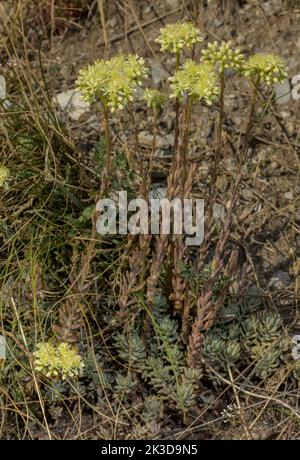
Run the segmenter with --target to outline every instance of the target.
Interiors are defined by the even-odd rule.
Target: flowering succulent
[[[208,104],[211,105],[213,101],[219,93],[219,81],[213,66],[208,63],[202,63],[198,64],[191,60],[186,60],[181,69],[176,72],[174,76],[170,77],[172,93],[171,92],[171,97],[181,98],[187,93],[193,100],[202,100]]]
[[[181,23],[175,23],[166,25],[164,28],[160,29],[160,35],[155,41],[161,45],[161,50],[176,53],[180,52],[184,47],[191,48],[197,43],[203,40],[199,35],[199,30],[190,22],[185,22]]]
[[[54,378],[59,377],[63,380],[77,376],[83,368],[84,364],[81,357],[77,354],[77,350],[66,343],[61,343],[56,348],[53,344],[49,343],[41,343],[37,344],[37,349],[34,353],[35,359],[35,369],[42,374],[49,378],[54,377]]]
[[[151,108],[156,114],[163,107],[167,100],[167,95],[162,92],[158,90],[154,89],[146,89],[144,92],[144,98],[146,102],[148,107]]]
[[[208,44],[207,48],[201,51],[203,55],[201,59],[203,61],[210,63],[218,68],[219,71],[222,72],[226,69],[231,69],[236,71],[240,71],[243,69],[245,61],[244,60],[244,56],[239,49],[234,50],[231,45],[231,41],[225,42],[224,41],[220,44],[216,41]]]
[[[110,61],[99,60],[85,68],[81,69],[76,84],[84,100],[90,102],[95,99],[99,98],[103,105],[113,112],[118,109],[123,109],[128,102],[133,100],[134,93],[138,85],[141,85],[143,79],[147,74],[147,69],[145,65],[144,59],[134,55],[127,56],[121,55],[108,60]]]
[[[249,57],[248,61],[246,61],[244,68],[244,75],[248,77],[253,81],[259,81],[265,82],[269,86],[275,83],[283,83],[287,75],[286,67],[282,59],[275,55],[271,54],[265,55],[260,54],[256,54]]]
[[[2,165],[0,165],[0,187],[4,186],[9,176],[9,169]]]

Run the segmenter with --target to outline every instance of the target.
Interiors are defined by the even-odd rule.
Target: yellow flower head
[[[248,77],[253,81],[257,81],[266,83],[269,86],[275,83],[283,83],[287,75],[286,67],[282,59],[275,55],[271,54],[265,55],[259,54],[255,54],[249,58],[244,67],[244,75]]]
[[[7,179],[8,179],[9,175],[9,169],[2,165],[0,165],[0,187],[4,186]]]
[[[62,343],[56,347],[49,342],[47,343],[41,343],[37,344],[37,349],[34,353],[35,359],[35,369],[42,374],[49,378],[60,378],[63,380],[77,376],[82,371],[84,364],[81,357],[77,354],[77,350],[66,343]]]
[[[146,89],[144,92],[144,99],[146,102],[148,107],[151,108],[156,114],[163,107],[167,100],[167,95],[162,92],[158,90],[154,89]]]
[[[207,48],[201,51],[203,56],[202,55],[201,61],[208,62],[217,67],[220,72],[224,71],[226,69],[231,69],[236,71],[240,71],[243,69],[245,61],[244,60],[244,56],[239,49],[234,50],[231,45],[231,42],[223,42],[220,44],[216,41],[208,44]]]
[[[197,43],[203,40],[199,35],[199,30],[190,22],[184,22],[182,23],[175,23],[166,25],[164,28],[160,29],[160,35],[155,41],[161,45],[161,50],[165,51],[169,51],[173,53],[177,53],[181,51],[184,47],[191,48]]]
[[[128,102],[133,100],[134,93],[137,87],[147,75],[147,70],[145,66],[144,59],[134,55],[125,56],[121,55],[107,61],[101,60],[85,68],[80,70],[76,84],[84,100],[90,102],[98,98],[112,113],[118,109],[123,109]]]
[[[202,63],[198,64],[191,60],[187,60],[181,69],[177,71],[173,77],[169,77],[172,91],[171,97],[176,97],[180,99],[186,94],[195,100],[202,100],[208,104],[211,105],[213,101],[219,93],[219,81],[213,66],[207,63]]]

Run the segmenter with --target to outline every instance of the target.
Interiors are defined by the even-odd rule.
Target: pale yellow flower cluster
[[[112,113],[116,110],[122,110],[128,102],[133,100],[134,93],[138,85],[141,85],[142,81],[146,77],[148,72],[143,58],[133,55],[124,56],[124,54],[113,58],[107,61],[100,60],[89,66],[80,70],[76,84],[82,95],[83,99],[90,102],[98,98]]]
[[[287,72],[286,67],[282,59],[276,55],[270,54],[265,55],[261,54],[256,54],[249,57],[248,61],[246,61],[244,68],[244,75],[248,77],[253,81],[264,82],[269,86],[275,83],[283,83],[287,76]]]
[[[206,49],[202,50],[202,56],[201,60],[213,64],[221,72],[227,69],[231,69],[240,72],[244,67],[245,62],[244,60],[244,56],[239,49],[233,49],[231,42],[223,42],[220,44],[216,41],[212,43],[209,43]]]
[[[219,94],[219,81],[213,66],[207,63],[202,63],[198,64],[191,60],[186,60],[181,69],[176,72],[174,76],[169,78],[171,82],[172,97],[182,99],[185,94],[189,95],[194,100],[201,100],[211,105],[213,101]]]
[[[63,380],[69,378],[77,377],[84,368],[84,364],[81,357],[77,352],[77,350],[66,343],[60,343],[57,347],[48,342],[49,343],[41,343],[37,344],[37,350],[34,352],[35,360],[34,364],[37,371],[49,378],[60,378]]]
[[[192,48],[195,44],[203,40],[199,34],[199,30],[190,22],[184,22],[182,23],[174,23],[166,25],[164,28],[160,29],[160,35],[155,41],[161,45],[161,50],[176,53],[180,52],[184,47],[188,48]]]
[[[158,90],[154,89],[146,89],[144,92],[144,99],[146,102],[148,107],[152,109],[155,112],[159,111],[163,107],[166,102],[168,98],[166,94]]]

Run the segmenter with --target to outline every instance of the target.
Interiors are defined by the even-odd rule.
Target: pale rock
[[[274,88],[276,96],[276,103],[279,104],[283,104],[288,103],[291,97],[291,87],[290,82],[287,78],[283,83],[275,83]],[[290,115],[291,114],[287,115],[290,116]]]
[[[216,203],[213,206],[213,217],[215,221],[222,221],[225,219],[226,211],[224,206],[220,204]]]
[[[156,141],[156,148],[159,149],[165,149],[171,147],[174,143],[174,135],[173,133],[169,133],[169,134],[157,136]],[[151,132],[147,131],[141,131],[139,134],[139,140],[141,145],[146,147],[150,147],[152,146],[153,136]]]
[[[5,337],[2,335],[0,335],[0,359],[5,359],[6,355],[6,344]]]
[[[154,59],[150,59],[149,62],[151,70],[151,74],[154,84],[157,85],[161,82],[167,79],[169,76],[168,72],[166,71],[160,63],[160,62]]]
[[[76,121],[86,112],[88,111],[90,104],[82,99],[81,94],[77,91],[73,89],[66,91],[58,94],[53,98],[60,108],[60,109],[68,114],[70,118]]]
[[[284,193],[284,198],[286,198],[288,200],[293,200],[294,198],[293,192],[291,191],[287,191],[289,192]]]
[[[282,289],[286,289],[289,285],[291,281],[291,279],[288,273],[281,270],[275,272],[268,284],[268,287],[271,288]]]

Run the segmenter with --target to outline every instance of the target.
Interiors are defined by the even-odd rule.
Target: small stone
[[[169,132],[172,128],[173,128],[176,116],[175,111],[169,110],[167,112],[166,110],[162,118],[163,124],[164,122]]]
[[[215,221],[223,221],[225,218],[226,213],[225,208],[223,205],[216,203],[215,203],[213,207],[213,217]]]
[[[169,134],[157,136],[156,141],[156,148],[159,149],[166,149],[170,147],[174,144],[174,135],[173,133],[169,133]],[[141,131],[139,134],[139,140],[142,146],[149,147],[153,146],[152,145],[153,140],[153,136],[151,132],[147,131]]]
[[[251,190],[247,189],[243,189],[241,192],[242,197],[247,200],[249,200],[253,198],[253,192]]]
[[[160,63],[160,62],[154,59],[150,59],[149,63],[150,65],[152,78],[155,85],[157,85],[161,82],[167,79],[169,76],[168,72],[166,71]]]
[[[293,192],[291,191],[287,191],[289,192],[284,193],[284,197],[288,200],[293,200],[294,198]]]
[[[290,118],[291,116],[291,112],[289,111],[281,111],[280,114],[283,118]]]
[[[0,359],[5,359],[6,355],[6,344],[5,337],[2,335],[0,335]]]
[[[77,90],[72,89],[67,91],[57,94],[53,99],[59,106],[61,110],[67,112],[70,118],[76,121],[89,109],[90,104],[82,99],[81,95]]]
[[[276,103],[279,104],[283,104],[288,103],[291,97],[291,87],[290,82],[287,78],[283,83],[275,83],[274,88],[276,96]],[[290,112],[281,112],[282,116],[284,116],[283,113],[289,113],[288,117],[289,115],[290,117]]]
[[[0,98],[1,100],[5,100],[6,98],[6,81],[5,77],[0,75]]]
[[[237,43],[238,45],[242,45],[246,43],[246,36],[244,35],[239,35],[237,38]]]
[[[166,0],[166,2],[169,6],[173,8],[177,8],[179,5],[180,4],[180,0]]]
[[[117,20],[116,16],[113,16],[108,22],[108,24],[109,28],[114,29],[117,24]]]
[[[280,271],[275,272],[268,284],[269,289],[270,288],[283,289],[287,288],[290,284],[291,283],[291,279],[288,273],[281,270],[278,270]]]
[[[140,102],[144,100],[144,90],[139,86],[138,86],[135,92],[135,100]]]
[[[235,163],[233,159],[229,157],[224,159],[224,165],[226,169],[226,170],[231,171],[234,169],[235,165]]]

